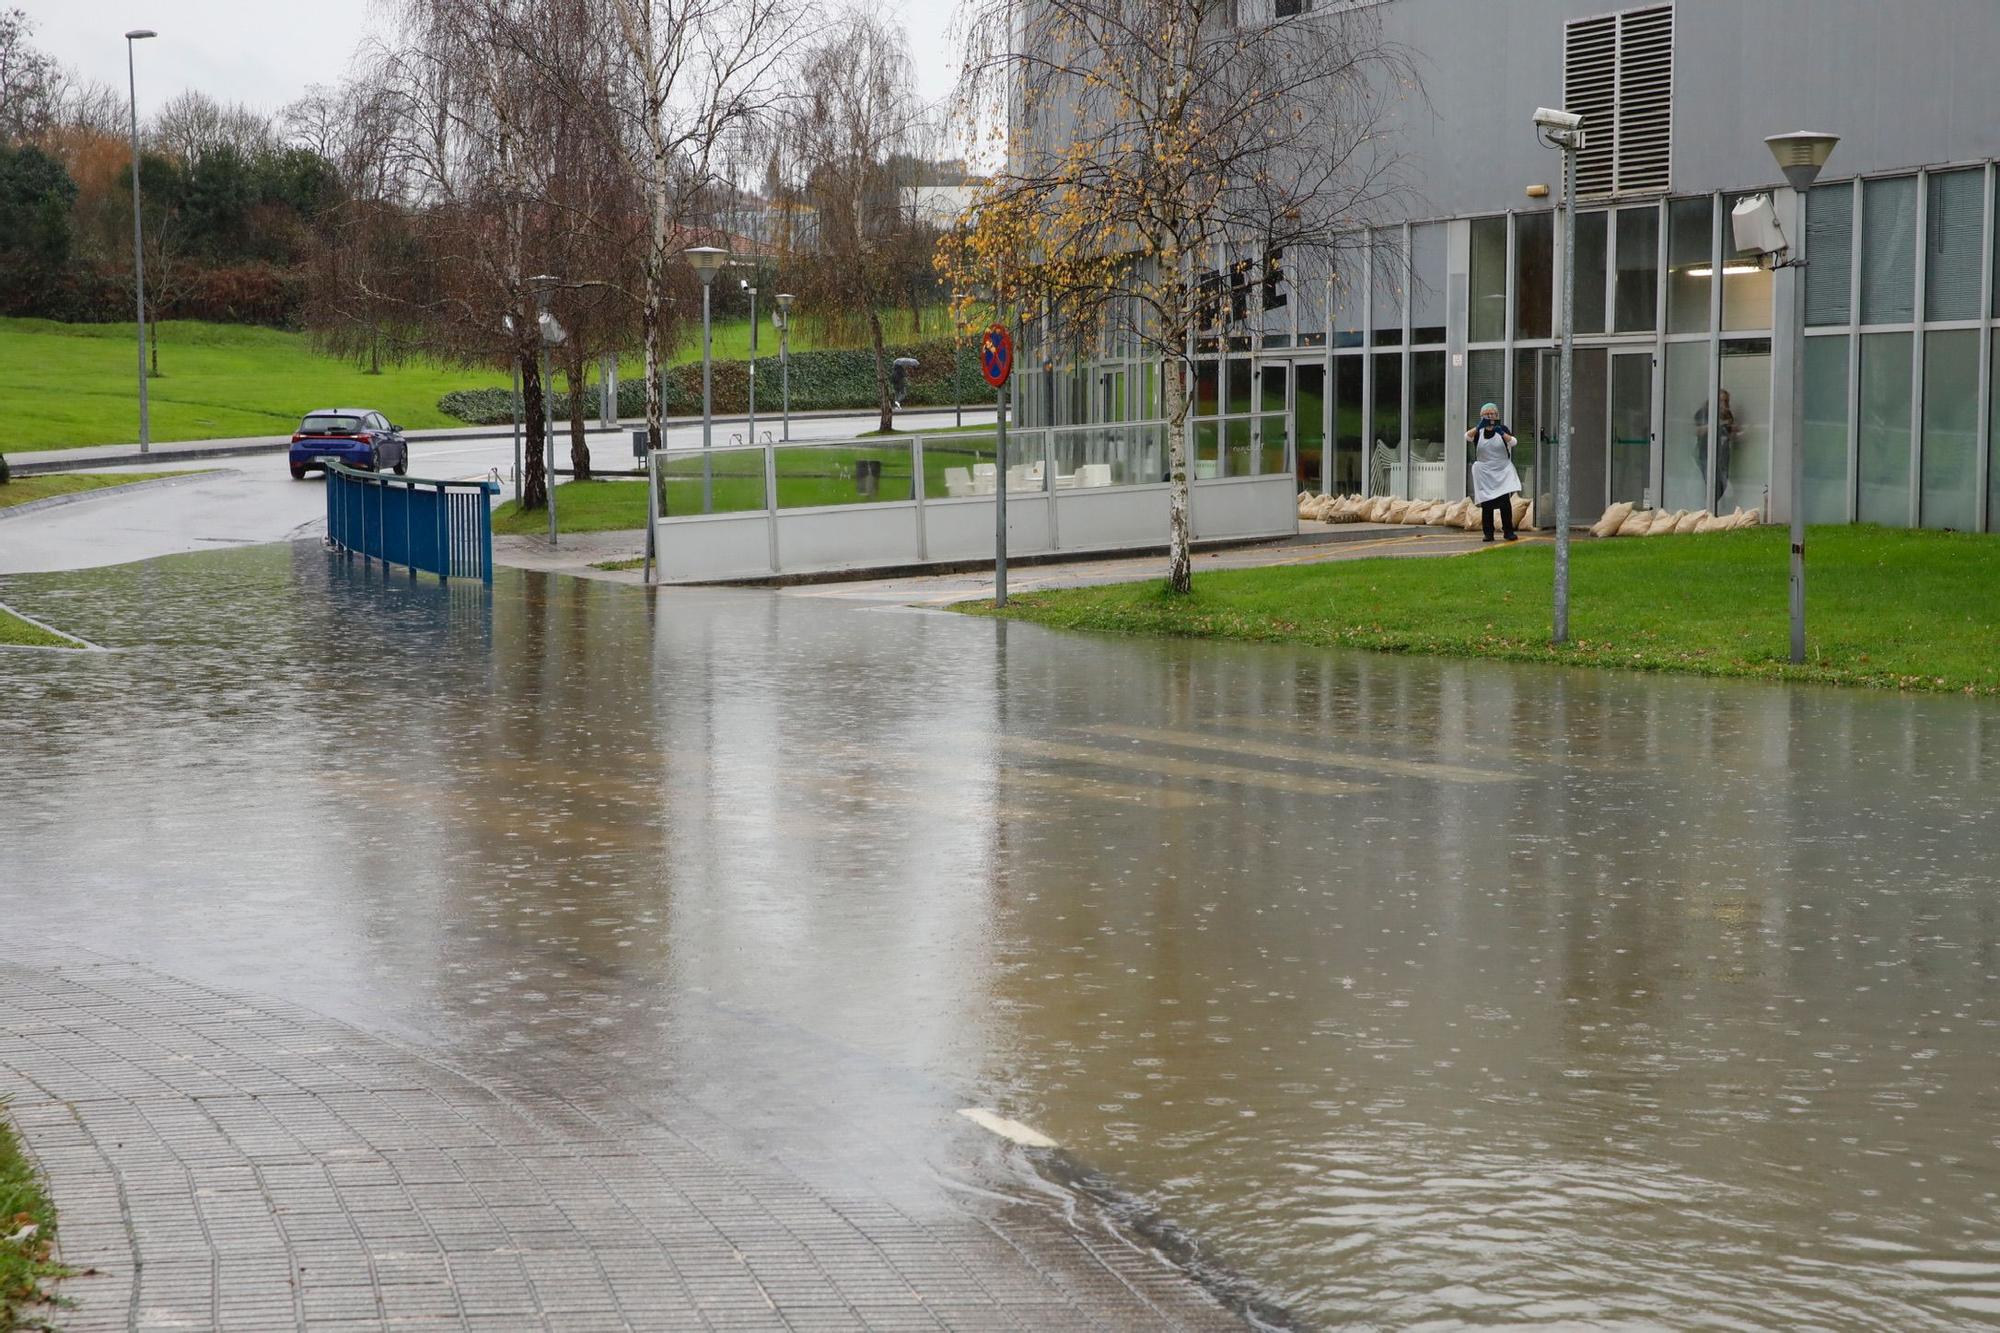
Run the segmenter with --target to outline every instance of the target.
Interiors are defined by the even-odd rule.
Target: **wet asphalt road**
[[[505,1059],[524,1079],[585,1065],[627,1097],[686,1098],[727,1122],[742,1147],[829,1189],[865,1187],[915,1207],[961,1172],[957,1109],[989,1105],[1036,1127],[1308,1322],[1386,1327],[1465,1323],[1946,1328],[2000,1316],[2000,916],[1999,711],[1984,703],[1231,646],[1098,640],[942,614],[757,592],[662,593],[503,571],[491,594],[380,575],[306,543],[3,581],[0,597],[120,653],[0,654],[8,836],[0,909],[41,933],[207,983],[293,1002],[439,1053]]]

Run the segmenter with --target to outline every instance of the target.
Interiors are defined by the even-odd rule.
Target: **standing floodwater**
[[[1309,1322],[1404,1327],[1428,1321],[1942,1328],[2000,1315],[2000,710],[1988,704],[1234,647],[1088,639],[958,617],[860,608],[805,594],[667,594],[503,574],[491,596],[369,574],[303,544],[8,581],[6,599],[121,654],[0,654],[1,912],[52,939],[318,1009],[441,1053],[503,1057],[526,1076],[582,1061],[635,1097],[672,1090],[808,1178],[922,1199],[956,1171],[942,1126],[963,1106],[993,1106],[1040,1129]]]

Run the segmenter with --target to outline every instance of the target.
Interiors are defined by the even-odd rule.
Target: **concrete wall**
[[[1778,184],[1763,136],[1796,128],[1823,129],[1843,136],[1826,179],[1995,155],[2000,149],[2000,0],[1676,0],[1672,191],[1680,194]],[[1419,200],[1409,216],[1428,217],[1549,206],[1522,194],[1531,182],[1559,186],[1557,154],[1540,146],[1530,125],[1533,109],[1562,100],[1562,40],[1565,20],[1640,6],[1608,0],[1388,0],[1367,10],[1382,22],[1384,38],[1411,50],[1425,96],[1402,99],[1393,142]]]

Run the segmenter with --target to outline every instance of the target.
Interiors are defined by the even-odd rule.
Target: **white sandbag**
[[[1740,512],[1734,518],[1733,527],[1739,529],[1757,526],[1761,521],[1761,509],[1752,509],[1747,511]]]
[[[1591,528],[1594,535],[1600,538],[1615,536],[1624,522],[1632,513],[1635,507],[1631,502],[1617,502],[1608,506],[1600,518]]]
[[[1657,512],[1649,510],[1636,510],[1624,520],[1619,529],[1617,535],[1622,537],[1643,536],[1648,534]]]
[[[1673,533],[1684,511],[1669,511],[1662,509],[1655,512],[1654,520],[1647,533],[1650,536],[1668,535]]]
[[[1529,500],[1524,495],[1516,494],[1511,499],[1513,523],[1515,528],[1519,529],[1526,526],[1530,505]]]
[[[1694,533],[1700,520],[1710,515],[1705,511],[1687,511],[1683,513],[1674,528],[1675,535],[1689,535]]]

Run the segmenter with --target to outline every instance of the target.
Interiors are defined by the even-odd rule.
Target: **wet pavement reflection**
[[[5,582],[7,600],[118,653],[2,654],[0,911],[54,937],[214,983],[276,995],[435,1048],[561,1071],[582,1062],[635,1097],[670,1089],[723,1116],[747,1145],[815,1179],[922,1199],[958,1173],[957,1108],[990,1105],[1043,1131],[1307,1322],[1954,1326],[2000,1315],[2000,819],[2000,710],[1986,704],[1259,648],[1091,639],[961,617],[758,592],[670,593],[503,572],[494,591],[409,583],[300,543]]]

